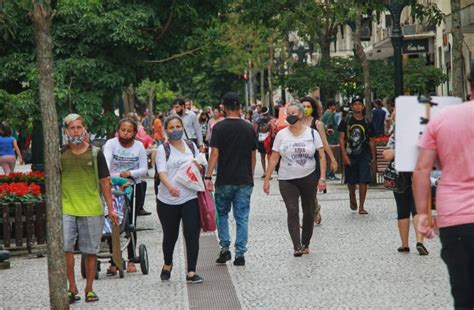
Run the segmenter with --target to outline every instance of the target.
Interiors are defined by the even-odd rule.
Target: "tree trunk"
[[[69,309],[66,291],[67,284],[66,279],[66,268],[64,250],[62,216],[61,188],[60,183],[60,161],[58,124],[54,93],[52,39],[50,30],[54,14],[49,5],[49,1],[33,1],[34,8],[31,14],[36,44],[38,74],[39,78],[39,93],[42,117],[42,123],[44,135],[44,152],[49,155],[45,157],[45,168],[46,174],[45,181],[46,189],[45,200],[47,208],[47,226],[48,272],[50,305],[51,309]]]
[[[452,75],[453,95],[464,99],[464,84],[462,55],[463,35],[461,28],[461,19],[460,4],[460,0],[451,0],[452,22],[451,31],[453,39],[452,58]]]
[[[149,90],[148,101],[148,111],[151,113],[153,113],[153,104],[155,91],[154,87],[151,87],[150,92]]]
[[[331,37],[326,34],[322,34],[322,32],[319,36],[319,38],[318,42],[321,49],[321,61],[320,63],[324,66],[329,66],[331,62],[330,51]],[[335,94],[330,94],[328,90],[320,85],[318,85],[319,87],[320,96],[320,100],[323,105],[324,106],[327,102],[328,98],[332,97]]]
[[[270,115],[274,115],[273,93],[272,78],[272,69],[274,61],[274,48],[271,40],[270,43],[269,52],[270,56],[267,68],[268,74],[268,89],[269,97],[268,95],[269,103],[269,109]]]
[[[362,44],[361,39],[360,30],[361,32],[361,17],[362,13],[359,8],[357,14],[356,12],[355,29],[353,38],[354,44],[354,48],[355,56],[360,60],[362,67],[364,82],[364,93],[366,108],[366,115],[370,120],[371,118],[372,101],[371,94],[371,87],[369,67],[369,63]]]
[[[249,60],[249,89],[250,105],[256,104],[255,103],[256,101],[254,87],[254,78],[255,78],[252,66],[252,62],[253,61]]]
[[[265,106],[265,79],[264,74],[265,76],[265,70],[261,70],[260,73],[260,91],[261,105],[264,106]]]

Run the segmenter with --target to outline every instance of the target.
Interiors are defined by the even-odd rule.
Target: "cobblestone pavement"
[[[286,222],[286,211],[278,190],[276,178],[272,181],[270,196],[264,195],[262,188],[261,171],[257,171],[253,196],[249,233],[249,251],[246,256],[247,263],[245,267],[235,267],[229,263],[228,268],[242,309],[292,309],[329,308],[346,309],[350,308],[397,309],[447,309],[453,307],[446,267],[439,257],[440,245],[438,238],[425,243],[431,255],[422,258],[416,253],[414,235],[411,230],[410,243],[412,250],[411,254],[400,254],[396,250],[400,244],[396,224],[396,211],[392,193],[380,188],[370,188],[366,205],[369,215],[361,216],[350,210],[347,192],[344,186],[334,182],[329,185],[328,193],[318,195],[322,208],[322,224],[315,228],[309,255],[294,259]],[[148,183],[146,208],[154,215],[139,218],[138,227],[147,229],[138,232],[139,243],[145,243],[148,249],[151,269],[149,275],[135,274],[126,274],[124,279],[105,276],[106,265],[103,264],[99,280],[95,282],[95,289],[101,299],[97,304],[86,304],[82,301],[72,306],[73,309],[89,308],[94,309],[120,308],[135,309],[189,309],[188,288],[185,282],[185,267],[183,241],[181,236],[177,245],[172,280],[168,283],[163,283],[158,279],[163,260],[161,252],[161,230],[155,210],[152,183]],[[32,258],[21,256],[12,259],[12,269],[0,271],[0,309],[37,308],[49,308],[46,258]],[[79,289],[83,290],[85,282],[79,275],[79,255],[76,260],[76,275]],[[210,289],[219,295],[219,284],[206,282]],[[210,302],[208,309],[216,309],[226,307]],[[231,230],[235,232],[235,225],[231,220]]]

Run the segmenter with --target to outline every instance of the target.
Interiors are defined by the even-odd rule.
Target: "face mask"
[[[300,118],[296,115],[288,115],[286,119],[286,120],[290,125],[294,125],[299,119]]]
[[[84,130],[81,136],[74,137],[69,134],[66,134],[66,137],[70,143],[71,142],[74,145],[79,145],[83,143],[84,142],[85,134],[86,136],[86,131]]]
[[[118,141],[119,139],[120,144],[125,146],[129,145],[133,142],[134,138],[123,138],[119,136]]]
[[[304,116],[311,116],[312,112],[313,114],[313,110],[310,106],[309,108],[304,108]]]
[[[180,140],[182,137],[184,133],[184,131],[179,129],[177,130],[173,130],[175,131],[169,132],[167,134],[169,139],[172,140]]]

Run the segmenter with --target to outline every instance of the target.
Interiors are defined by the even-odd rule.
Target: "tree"
[[[64,243],[63,238],[61,191],[60,181],[59,138],[57,127],[57,115],[54,94],[53,65],[53,43],[51,33],[51,28],[54,12],[51,8],[51,0],[39,1],[35,0],[30,14],[33,24],[37,55],[38,81],[43,130],[45,136],[44,143],[45,153],[49,155],[45,157],[45,168],[47,172],[45,179],[46,190],[45,201],[47,208],[47,224],[48,274],[50,293],[50,306],[54,309],[69,309],[66,291],[66,267],[63,247]]]
[[[464,38],[461,27],[461,15],[460,0],[451,0],[451,12],[452,20],[451,31],[453,40],[452,51],[452,73],[453,95],[462,98],[464,97],[464,88],[463,69],[462,52],[463,38]]]

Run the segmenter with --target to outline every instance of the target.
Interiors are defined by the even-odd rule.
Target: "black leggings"
[[[188,272],[195,272],[198,256],[199,248],[200,226],[200,217],[197,199],[193,199],[180,205],[169,205],[157,200],[157,211],[163,230],[163,241],[162,245],[165,264],[170,266],[173,262],[173,255],[174,249],[179,233],[179,229],[181,218],[183,223],[183,232],[186,246],[187,264],[187,268]]]

